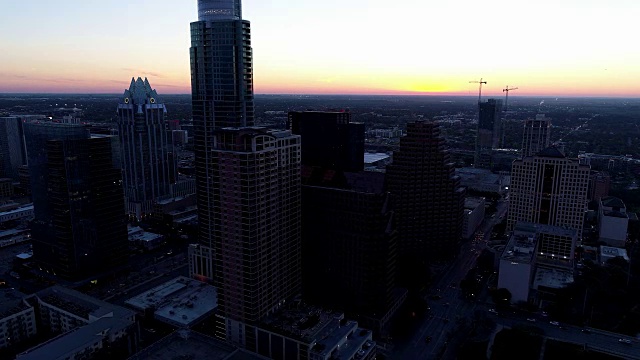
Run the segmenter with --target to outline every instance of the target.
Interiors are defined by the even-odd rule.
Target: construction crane
[[[505,105],[505,113],[507,112],[508,108],[508,102],[509,92],[514,90],[518,90],[518,88],[517,87],[513,88],[509,88],[508,84],[503,91],[504,92],[506,92]]]
[[[482,77],[479,81],[469,81],[469,83],[478,83],[479,85],[479,96],[478,103],[482,102],[481,101],[482,85],[487,83],[485,80],[484,82]]]

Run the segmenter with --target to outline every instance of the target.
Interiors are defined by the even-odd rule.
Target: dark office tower
[[[23,120],[16,115],[11,117],[0,117],[0,166],[1,168],[0,177],[11,178],[15,180],[19,180],[19,167],[26,164],[26,150],[24,141],[23,126]]]
[[[32,179],[35,217],[32,227],[34,259],[43,270],[67,279],[78,279],[118,269],[127,263],[127,241],[121,173],[120,169],[113,165],[116,154],[113,150],[114,136],[89,136],[81,126],[57,124],[53,125],[25,124],[29,152],[31,179]],[[44,149],[40,147],[44,142]]]
[[[475,167],[486,168],[491,168],[491,162],[492,150],[500,147],[502,125],[500,115],[502,111],[502,100],[490,99],[486,102],[481,102],[478,104],[479,108],[479,116],[476,141],[476,150],[474,164]]]
[[[522,149],[522,157],[534,156],[550,146],[551,118],[546,118],[544,114],[538,114],[535,119],[527,119],[525,122],[524,127]]]
[[[288,112],[288,127],[295,134],[302,136],[302,165],[317,166],[334,170],[355,172],[364,170],[364,123],[351,123],[351,112],[327,112],[306,111],[302,112]]]
[[[303,173],[302,201],[303,253],[302,259],[304,298],[311,303],[334,309],[339,309],[358,319],[360,323],[375,330],[379,334],[388,334],[390,320],[402,299],[403,292],[396,287],[397,236],[388,192],[384,188],[384,174],[376,172],[343,173],[319,168],[304,168]]]
[[[452,259],[457,253],[462,233],[465,191],[460,185],[460,180],[454,173],[454,167],[438,125],[432,122],[416,121],[407,124],[407,135],[400,140],[400,149],[393,154],[394,163],[387,167],[389,189],[394,198],[399,237],[398,245],[399,255],[399,280],[413,288],[422,284],[411,283],[410,279],[424,280],[428,260]]]
[[[255,346],[255,341],[244,337],[255,336],[254,325],[279,308],[287,300],[301,291],[300,258],[301,254],[300,173],[300,137],[292,134],[288,131],[271,131],[255,128],[223,129],[216,132],[208,170],[212,191],[199,195],[210,217],[200,220],[200,246],[190,248],[191,274],[197,277],[211,278],[218,289],[219,320],[217,330],[220,335],[233,343],[248,347]]]
[[[162,197],[169,195],[171,186],[177,177],[175,159],[168,134],[165,121],[166,107],[159,99],[156,91],[152,89],[147,79],[143,81],[140,77],[136,80],[132,79],[129,90],[125,90],[117,109],[118,115],[117,121],[122,161],[124,191],[127,203],[126,207],[130,217],[140,220],[152,210],[153,203]]]

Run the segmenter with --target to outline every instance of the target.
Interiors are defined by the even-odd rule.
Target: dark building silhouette
[[[395,151],[393,164],[387,167],[389,189],[393,196],[399,236],[398,247],[399,281],[412,287],[421,286],[409,279],[423,280],[427,272],[428,261],[450,259],[457,255],[462,234],[465,189],[460,186],[460,179],[454,173],[454,167],[438,125],[427,120],[407,123],[407,135],[401,139],[399,151]]]
[[[364,170],[364,123],[351,123],[351,112],[333,112],[303,111],[301,112],[288,112],[288,127],[295,134],[301,135],[303,139],[302,146],[302,165],[319,166],[329,169],[355,172]]]
[[[76,125],[52,124],[25,124],[29,163],[33,193],[35,218],[32,225],[34,259],[42,269],[60,277],[71,279],[79,279],[117,269],[127,263],[128,255],[127,250],[128,246],[122,186],[121,170],[114,164],[118,155],[112,148],[117,138],[109,136],[90,136],[84,127]]]
[[[389,194],[384,188],[384,173],[374,172],[342,173],[315,167],[303,169],[302,205],[303,237],[303,294],[307,301],[326,307],[343,311],[357,318],[360,323],[380,334],[388,334],[391,319],[404,298],[407,290],[397,289],[396,276],[397,238]]]
[[[522,149],[522,157],[534,156],[546,148],[550,147],[551,119],[544,116],[544,114],[538,114],[535,119],[526,119],[524,125]]]
[[[502,111],[502,100],[490,99],[486,102],[482,102],[478,103],[479,109],[479,117],[476,140],[476,150],[474,163],[474,167],[491,168],[491,162],[492,150],[500,147],[502,127],[502,124],[500,116]]]
[[[26,164],[26,150],[23,129],[23,119],[19,116],[12,116],[10,117],[0,117],[0,176],[17,180],[19,179],[19,168]]]
[[[127,211],[131,217],[139,220],[151,213],[154,202],[163,197],[170,195],[172,184],[176,183],[177,173],[177,165],[167,130],[167,125],[165,119],[166,107],[160,100],[156,91],[152,89],[147,79],[132,79],[129,89],[125,90],[117,109],[118,115],[117,120],[122,159],[124,191],[127,201]]]

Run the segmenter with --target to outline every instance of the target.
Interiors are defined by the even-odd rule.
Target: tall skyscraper
[[[214,136],[208,169],[211,192],[198,194],[199,200],[204,198],[210,221],[199,224],[201,236],[199,246],[190,248],[191,275],[211,278],[218,289],[219,321],[218,333],[230,341],[242,346],[255,344],[255,339],[244,338],[255,336],[255,325],[301,291],[300,258],[301,254],[300,173],[300,137],[285,131],[269,131],[261,128],[219,129]]]
[[[584,218],[587,207],[587,195],[589,183],[590,166],[581,164],[576,160],[568,159],[564,154],[554,147],[550,147],[533,156],[514,161],[511,176],[510,201],[507,222],[508,229],[511,230],[518,221],[566,227],[576,230],[581,239]]]
[[[550,146],[551,118],[546,118],[544,114],[538,114],[535,119],[527,119],[525,122],[524,127],[522,149],[523,157],[533,156],[537,154],[541,151],[549,147]]]
[[[26,149],[23,130],[23,121],[21,117],[17,116],[0,117],[0,177],[11,178],[15,180],[19,180],[19,167],[26,164]]]
[[[501,118],[502,106],[502,100],[490,99],[486,102],[479,102],[479,116],[476,140],[476,150],[474,164],[475,167],[488,168],[491,166],[491,160],[492,150],[500,147],[502,126]]]
[[[42,269],[64,278],[75,279],[114,270],[126,264],[128,259],[126,227],[122,186],[121,169],[113,164],[119,160],[113,148],[116,138],[109,136],[90,136],[84,127],[77,125],[55,124],[25,124],[31,181],[33,192],[35,218],[32,227],[34,259]]]
[[[364,170],[364,124],[351,122],[351,112],[335,112],[304,111],[300,112],[289,112],[288,117],[289,128],[295,134],[302,135],[302,165],[317,166],[333,170],[357,172]]]
[[[168,135],[165,118],[166,108],[158,98],[157,92],[152,89],[147,79],[143,81],[140,77],[136,80],[132,79],[129,89],[125,91],[117,109],[119,115],[117,120],[122,159],[124,191],[127,202],[127,210],[130,216],[139,220],[151,212],[154,201],[170,194],[171,185],[176,182],[177,174],[177,165]]]
[[[457,254],[462,234],[465,190],[460,185],[460,178],[454,174],[455,170],[438,125],[432,122],[416,121],[407,124],[407,135],[400,140],[400,149],[393,154],[394,163],[387,167],[389,189],[394,199],[399,238],[398,242],[400,275],[399,280],[410,286],[418,286],[421,284],[407,284],[408,279],[422,279],[421,274],[426,273],[429,260],[450,259]]]

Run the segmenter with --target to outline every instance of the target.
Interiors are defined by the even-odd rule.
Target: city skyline
[[[504,0],[492,0],[479,4],[464,0],[433,4],[412,0],[397,1],[390,5],[380,0],[364,0],[309,2],[275,0],[268,4],[254,0],[245,0],[243,18],[252,22],[254,56],[255,90],[256,94],[432,94],[477,95],[477,86],[468,82],[482,77],[489,82],[482,91],[485,96],[501,95],[505,85],[519,86],[516,96],[607,96],[634,97],[640,95],[640,69],[634,66],[640,59],[640,50],[632,48],[635,18],[640,14],[640,4],[629,0],[603,1],[525,1],[516,6]],[[152,6],[146,0],[133,0],[125,3],[90,1],[49,2],[39,1],[6,3],[0,18],[0,32],[17,35],[3,37],[0,76],[0,93],[121,93],[132,76],[147,76],[163,94],[188,94],[190,90],[189,61],[189,23],[197,20],[196,2],[155,1]]]

